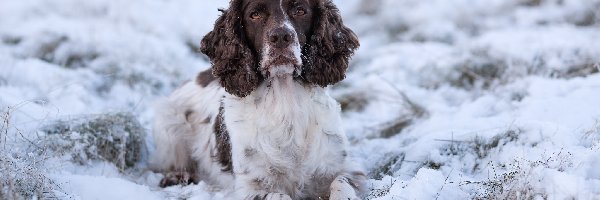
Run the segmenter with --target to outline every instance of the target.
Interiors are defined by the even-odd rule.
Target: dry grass
[[[404,130],[415,123],[419,119],[426,118],[429,114],[427,110],[422,106],[415,102],[406,95],[402,90],[395,86],[393,82],[383,79],[385,83],[386,83],[393,89],[395,93],[390,97],[392,98],[391,102],[401,104],[402,109],[398,112],[399,114],[397,118],[390,121],[382,123],[372,128],[372,132],[367,134],[369,139],[376,138],[390,138],[399,134]]]
[[[596,121],[593,126],[585,130],[584,131],[583,137],[581,141],[582,141],[584,146],[591,149],[595,150],[600,149],[600,120],[596,120]]]
[[[529,200],[538,199],[548,199],[549,195],[543,188],[539,187],[540,180],[534,171],[541,169],[552,169],[560,171],[573,167],[573,157],[571,153],[563,151],[555,152],[548,156],[544,156],[538,160],[516,159],[513,162],[500,164],[489,163],[490,175],[487,180],[476,182],[462,182],[461,185],[476,184],[480,186],[481,192],[475,195],[474,199],[525,199]]]
[[[600,70],[600,66],[598,63],[594,63],[590,61],[588,62],[584,62],[581,64],[574,65],[568,68],[567,70],[563,71],[555,71],[550,73],[552,77],[569,79],[579,77],[585,77],[594,74],[598,73]]]
[[[438,142],[445,142],[450,143],[439,150],[442,157],[450,157],[458,159],[464,162],[463,171],[465,173],[478,173],[482,166],[478,163],[485,163],[485,160],[488,159],[493,151],[500,151],[502,147],[509,143],[517,141],[523,130],[516,128],[511,128],[491,138],[487,139],[479,137],[476,137],[470,140],[454,140],[453,138],[449,140],[445,139],[437,139]],[[446,164],[443,162],[430,160],[423,162],[422,166],[432,169],[439,169]],[[473,165],[468,165],[469,162]]]
[[[533,61],[515,60],[508,60],[504,58],[498,58],[490,55],[490,49],[475,49],[471,51],[472,56],[452,66],[452,71],[439,79],[424,85],[426,87],[437,88],[443,85],[449,85],[471,91],[486,90],[492,89],[509,84],[524,77],[531,75],[543,76],[552,78],[569,79],[581,77],[586,77],[600,72],[600,59],[584,57],[578,58],[579,61],[569,64],[563,68],[559,69],[553,69],[548,66],[548,58],[542,56],[536,57]]]
[[[336,99],[340,104],[343,113],[344,112],[348,112],[350,111],[359,112],[363,111],[365,107],[369,104],[369,98],[365,92],[358,91],[354,91],[349,93],[340,95],[339,97],[336,97]]]
[[[45,175],[45,171],[43,165],[46,157],[41,155],[27,154],[8,143],[9,134],[20,131],[14,127],[11,121],[11,107],[0,111],[0,117],[2,122],[0,126],[0,199],[54,199],[56,194],[60,188],[55,184]]]
[[[411,125],[415,123],[415,120],[428,116],[428,112],[425,108],[411,100],[405,93],[396,88],[398,95],[407,113],[408,114],[402,115],[395,120],[383,124],[378,128],[376,132],[378,137],[387,138],[393,137],[398,134],[403,130]]]
[[[72,39],[68,37],[63,35],[49,34],[44,38],[40,41],[39,46],[35,47],[34,52],[32,56],[40,59],[49,63],[52,63],[69,69],[84,68],[88,66],[88,64],[100,56],[98,52],[92,51],[76,51],[78,52],[68,50],[72,48]]]
[[[122,170],[138,163],[146,153],[145,142],[145,131],[134,116],[126,113],[108,114],[82,117],[72,120],[56,122],[43,128],[41,132],[46,134],[39,135],[38,139],[32,140],[25,137],[19,128],[14,126],[11,114],[14,110],[10,108],[0,109],[0,199],[58,199],[66,197],[57,184],[47,177],[46,160],[51,157],[70,156],[73,162],[85,164],[93,160],[103,160],[113,163]]]
[[[520,4],[526,6],[534,7],[535,6],[540,6],[543,2],[544,4],[544,0],[521,0]]]
[[[56,122],[41,129],[46,135],[40,139],[40,144],[53,152],[54,156],[62,156],[67,155],[71,157],[72,161],[81,164],[87,164],[92,160],[101,160],[114,163],[121,170],[132,167],[139,162],[146,153],[146,149],[144,140],[145,136],[145,131],[141,125],[133,115],[128,113],[118,113],[89,116],[84,116],[74,120],[65,120]]]
[[[373,170],[368,173],[369,177],[375,179],[381,179],[385,176],[390,176],[394,175],[393,173],[397,171],[401,168],[402,164],[405,160],[405,154],[403,153],[397,154],[393,153],[389,153],[382,157],[384,158],[384,159],[375,164]]]
[[[383,197],[389,194],[392,187],[397,181],[393,179],[390,179],[390,183],[383,186],[379,188],[371,188],[369,192],[366,197],[366,199],[373,199],[381,197]]]
[[[497,170],[507,168],[507,166],[497,166],[492,163],[489,164],[492,170],[492,175],[487,181],[473,182],[469,182],[469,181],[461,183],[462,185],[473,184],[479,185],[482,192],[477,194],[472,198],[477,200],[490,199],[496,200],[505,199],[525,199],[529,200],[536,199],[547,199],[548,195],[543,191],[534,187],[532,183],[532,177],[530,177],[530,171],[521,166],[523,164],[518,162],[515,164],[509,164],[507,171],[502,173],[498,173]]]

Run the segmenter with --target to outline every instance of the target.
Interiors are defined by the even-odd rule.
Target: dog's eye
[[[300,7],[298,7],[295,12],[294,15],[298,16],[302,16],[306,14],[306,10],[304,8]]]
[[[250,14],[250,18],[254,20],[258,20],[262,18],[262,17],[261,13],[257,12],[253,12]]]

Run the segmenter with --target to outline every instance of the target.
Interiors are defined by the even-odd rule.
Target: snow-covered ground
[[[600,199],[600,50],[600,0],[336,0],[345,21],[359,36],[362,46],[354,57],[346,80],[332,88],[331,93],[342,103],[346,130],[352,143],[351,154],[370,171],[368,199]],[[220,199],[226,194],[205,184],[164,189],[157,187],[161,176],[144,168],[147,155],[152,152],[151,126],[153,102],[210,65],[197,51],[200,38],[208,32],[219,13],[216,8],[226,7],[226,0],[134,0],[0,0],[0,179],[0,198],[13,199],[11,190],[32,198],[91,199]],[[138,164],[131,169],[113,161],[90,143],[68,146],[68,140],[82,141],[87,139],[84,132],[95,125],[76,125],[58,142],[48,143],[50,129],[62,123],[81,123],[116,113],[132,113],[142,127],[137,136],[148,149],[139,151]],[[110,129],[119,137],[119,130],[131,130],[137,122]],[[73,152],[56,152],[60,147],[69,147]]]

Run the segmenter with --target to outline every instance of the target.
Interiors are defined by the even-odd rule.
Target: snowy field
[[[361,47],[354,57],[346,80],[331,88],[331,93],[342,105],[346,131],[352,143],[351,154],[366,167],[370,175],[368,199],[600,199],[600,33],[600,0],[336,0],[345,21],[360,37]],[[162,175],[147,170],[145,163],[154,146],[150,136],[154,102],[200,71],[210,67],[206,57],[197,52],[200,39],[210,30],[219,13],[216,8],[226,7],[227,0],[0,0],[0,199],[221,199],[227,194],[205,184],[158,188]]]

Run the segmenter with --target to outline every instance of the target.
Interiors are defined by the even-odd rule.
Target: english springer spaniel
[[[327,94],[326,87],[344,79],[350,56],[359,45],[357,37],[350,29],[344,26],[338,10],[331,0],[231,0],[229,7],[216,21],[214,29],[204,37],[201,43],[201,51],[208,56],[212,64],[211,70],[200,73],[195,81],[184,85],[167,98],[158,103],[153,134],[156,148],[150,162],[151,166],[166,174],[159,186],[195,183],[201,180],[220,187],[233,189],[232,199],[359,199],[366,176],[347,156],[347,139],[342,129],[339,104]]]

